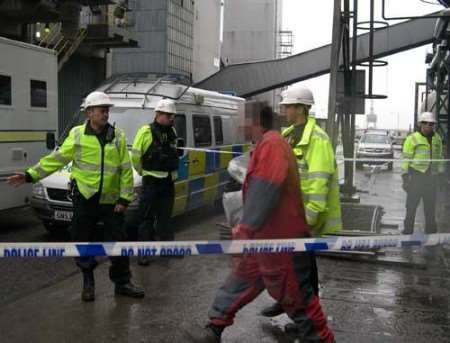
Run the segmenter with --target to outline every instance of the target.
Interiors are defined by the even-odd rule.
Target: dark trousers
[[[317,261],[316,255],[314,251],[310,251],[312,252],[309,252],[311,261],[311,284],[315,295],[319,296],[319,279]]]
[[[428,234],[437,233],[437,226],[435,218],[437,183],[436,176],[431,175],[431,173],[422,173],[414,171],[410,171],[411,175],[411,179],[406,202],[406,215],[404,223],[404,234],[413,234],[416,211],[421,199],[423,202],[425,218],[425,232]]]
[[[99,241],[99,235],[105,242],[126,241],[127,239],[123,224],[123,214],[119,214],[114,212],[115,205],[100,205],[98,194],[87,200],[75,189],[73,198],[74,214],[72,224],[71,235],[74,242],[86,242]],[[117,284],[124,284],[130,281],[131,275],[128,257],[110,257],[111,265],[109,272],[110,279]],[[96,257],[80,257],[75,259],[78,266],[83,272],[92,271],[97,265]],[[103,233],[100,235],[98,231],[102,229],[98,224],[99,222],[103,223]]]
[[[170,177],[162,179],[148,176],[143,177],[143,186],[142,193],[140,197],[137,221],[138,229],[138,239],[141,241],[150,241],[154,240],[167,241],[173,241],[175,237],[173,228],[170,224],[170,220],[172,213],[174,202],[175,193],[174,184]]]
[[[302,342],[314,343],[331,343],[334,339],[333,333],[329,327],[318,298],[314,291],[312,284],[312,266],[313,262],[312,255],[308,253],[297,253],[293,254],[283,253],[244,255],[233,258],[233,266],[232,273],[218,291],[209,313],[210,323],[220,326],[229,326],[233,324],[236,313],[243,307],[254,300],[265,288],[273,298],[281,304],[286,313],[295,323],[302,338]]]

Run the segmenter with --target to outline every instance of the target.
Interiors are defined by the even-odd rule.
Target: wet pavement
[[[205,323],[207,311],[216,291],[229,272],[229,256],[201,256],[182,259],[158,259],[148,267],[139,267],[133,262],[133,277],[146,289],[146,298],[139,300],[115,297],[113,287],[108,278],[108,262],[102,263],[96,271],[97,297],[94,303],[81,303],[80,296],[81,278],[70,260],[9,259],[0,261],[0,342],[112,342],[185,342],[182,330],[193,330]],[[319,258],[322,304],[338,342],[388,342],[419,342],[430,343],[450,341],[450,247],[410,248],[406,250],[391,249],[385,254],[420,263],[406,266],[359,262],[328,258]],[[258,316],[259,311],[273,300],[265,293],[239,313],[235,325],[225,331],[223,341],[227,343],[290,342],[279,330],[288,320],[284,315],[271,320]],[[358,188],[368,190],[361,197],[362,201],[384,205],[386,211],[385,222],[401,225],[404,208],[404,195],[399,186],[399,173],[397,169],[393,172],[379,171],[374,178],[367,170],[357,173]],[[199,212],[177,219],[178,239],[218,239],[218,229],[215,224],[224,221],[223,214],[205,209]],[[49,238],[38,222],[31,218],[27,209],[12,218],[17,228],[0,233],[0,240],[45,240]],[[448,232],[448,211],[444,214],[447,203],[440,202],[440,231]],[[422,229],[422,216],[419,208],[417,228]]]

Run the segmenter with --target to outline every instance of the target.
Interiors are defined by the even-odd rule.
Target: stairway
[[[81,27],[74,39],[69,39],[64,36],[61,32],[61,22],[52,26],[50,32],[37,44],[41,47],[52,49],[57,52],[58,60],[58,71],[61,70],[64,65],[76,51],[87,35],[87,29]]]

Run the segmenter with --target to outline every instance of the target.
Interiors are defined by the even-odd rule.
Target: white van
[[[175,185],[176,193],[173,215],[177,215],[196,208],[213,203],[221,199],[223,190],[229,179],[227,171],[228,162],[234,157],[248,150],[250,145],[244,143],[244,117],[243,112],[245,99],[189,87],[179,83],[171,76],[158,79],[149,76],[139,75],[120,77],[106,83],[98,89],[110,95],[115,105],[110,111],[110,123],[125,131],[129,148],[131,148],[137,130],[144,125],[152,122],[154,118],[154,109],[158,101],[163,97],[175,99],[177,104],[177,113],[175,117],[175,126],[179,137],[184,139],[186,147],[200,149],[196,151],[186,150],[179,163],[178,180]],[[68,191],[69,175],[70,166],[50,176],[35,185],[31,204],[49,231],[59,230],[61,226],[68,226],[72,217],[72,205]],[[141,185],[141,178],[135,173],[135,191],[138,195]],[[130,205],[129,211],[136,211],[137,201]]]
[[[32,185],[27,185],[18,188],[14,188],[6,184],[6,178],[16,172],[24,170],[27,166],[35,164],[42,156],[50,152],[54,147],[54,138],[57,128],[58,113],[57,90],[57,56],[53,50],[41,48],[37,46],[0,37],[0,130],[0,211],[27,205],[31,197]]]

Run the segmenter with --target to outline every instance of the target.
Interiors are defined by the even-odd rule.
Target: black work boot
[[[143,288],[133,284],[130,280],[128,283],[122,284],[116,284],[115,287],[115,294],[134,298],[143,298],[145,295]]]
[[[261,312],[261,315],[267,317],[275,317],[284,313],[285,312],[283,308],[280,303],[277,302],[272,305],[263,309]]]
[[[90,302],[95,300],[95,284],[94,275],[93,271],[83,271],[83,288],[81,296],[82,301],[86,302]]]
[[[221,335],[224,329],[224,327],[217,326],[212,324],[209,324],[204,327],[192,330],[185,330],[185,335],[188,342],[195,343],[221,343]]]

